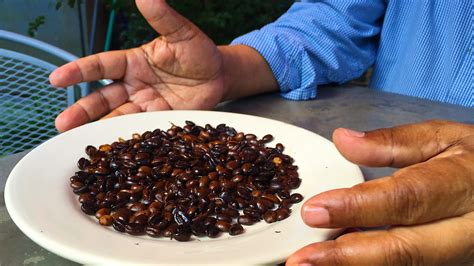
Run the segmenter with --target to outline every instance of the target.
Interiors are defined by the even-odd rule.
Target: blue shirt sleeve
[[[318,84],[341,83],[349,81],[362,75],[374,62],[377,46],[378,35],[380,31],[386,4],[384,0],[308,0],[295,3],[290,9],[275,22],[267,25],[261,29],[249,33],[234,40],[231,45],[241,44],[253,47],[266,59],[279,85],[283,97],[294,100],[304,100],[316,98]]]

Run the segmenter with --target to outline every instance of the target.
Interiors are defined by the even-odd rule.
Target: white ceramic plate
[[[200,125],[208,123],[215,126],[221,123],[225,123],[239,131],[256,134],[259,138],[270,132],[276,139],[268,145],[274,146],[279,141],[286,146],[285,152],[294,158],[302,180],[300,188],[295,190],[308,199],[313,195],[331,189],[351,186],[364,180],[359,168],[342,157],[331,142],[316,134],[298,127],[277,121],[253,116],[230,113],[203,111],[164,111],[123,116],[93,123],[74,129],[55,137],[39,146],[23,158],[12,171],[7,181],[5,192],[5,200],[8,211],[16,225],[31,239],[45,248],[63,257],[84,264],[183,264],[187,263],[202,264],[250,264],[279,263],[297,249],[314,242],[323,241],[333,236],[336,230],[313,229],[306,226],[300,218],[301,203],[292,206],[292,215],[287,219],[280,222],[269,224],[262,222],[252,226],[247,226],[244,234],[232,237],[226,234],[216,239],[202,239],[198,241],[182,242],[161,238],[156,239],[145,236],[138,237],[116,232],[109,227],[100,226],[95,219],[82,213],[69,185],[69,178],[75,171],[78,158],[85,156],[84,149],[88,144],[97,145],[114,142],[120,137],[130,138],[133,133],[140,133],[157,128],[168,129],[171,122],[178,125],[184,125],[184,120],[191,120]]]

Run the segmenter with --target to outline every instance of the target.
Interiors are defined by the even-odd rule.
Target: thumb
[[[447,121],[433,120],[420,123],[403,125],[391,128],[386,128],[365,132],[359,132],[343,128],[336,129],[333,134],[333,142],[344,157],[350,161],[361,165],[370,166],[380,166],[403,167],[425,161],[439,154],[464,137],[465,132],[469,132],[466,128],[471,126]]]
[[[200,32],[198,28],[188,20],[182,16],[167,4],[165,0],[136,0],[136,5],[141,13],[154,30],[164,37],[169,42],[175,42],[190,38]]]

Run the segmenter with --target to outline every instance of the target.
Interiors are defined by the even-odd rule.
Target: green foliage
[[[273,21],[286,11],[294,1],[290,0],[262,0],[258,1],[250,0],[168,0],[168,3],[180,13],[194,23],[206,33],[217,44],[227,44],[236,37],[253,30],[261,27]],[[146,22],[138,11],[133,1],[123,0],[119,0],[115,7],[118,13],[118,18],[114,30],[114,39],[112,48],[119,49],[135,47],[151,40],[157,35]]]
[[[28,26],[28,35],[32,37],[36,36],[37,30],[38,32],[39,27],[45,23],[45,17],[43,16],[37,16],[34,21],[30,22]]]
[[[286,11],[294,1],[292,0],[262,0],[258,1],[252,0],[168,0],[168,3],[180,13],[194,23],[209,36],[217,44],[227,44],[233,39],[243,34],[259,28],[273,21]],[[121,49],[135,47],[147,42],[158,36],[157,33],[152,29],[138,11],[134,1],[126,0],[117,0],[115,4],[113,0],[102,0],[101,2],[106,4],[108,10],[115,9],[117,15],[113,31],[112,49]],[[30,25],[28,32],[33,37],[39,26],[45,23],[43,15],[35,19]],[[58,10],[66,3],[71,8],[75,6],[77,0],[56,0],[55,9]]]

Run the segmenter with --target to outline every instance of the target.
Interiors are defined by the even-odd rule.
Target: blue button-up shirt
[[[474,0],[306,0],[294,4],[286,13],[273,23],[236,39],[232,44],[243,44],[255,48],[268,62],[276,78],[283,96],[288,99],[301,100],[316,98],[318,84],[343,83],[361,76],[370,66],[374,65],[370,86],[376,89],[428,99],[472,107],[474,106]]]

